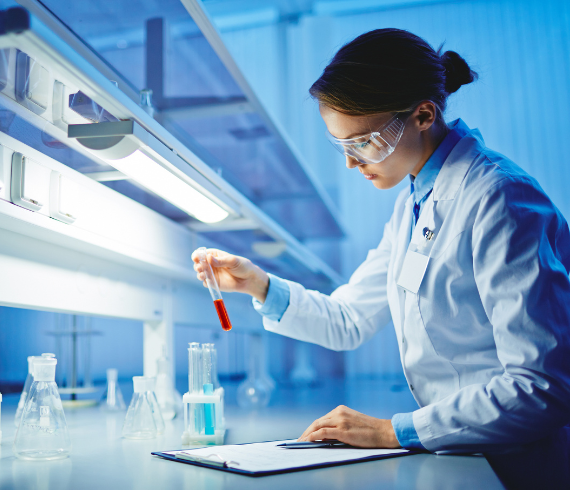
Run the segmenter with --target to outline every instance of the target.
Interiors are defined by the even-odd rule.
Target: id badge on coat
[[[411,244],[407,251],[397,283],[397,285],[414,294],[418,293],[421,284],[429,263],[431,247],[429,245],[434,233],[426,228],[428,233],[418,246]]]

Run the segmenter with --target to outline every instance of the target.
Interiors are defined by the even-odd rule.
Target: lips
[[[369,174],[363,173],[364,177],[368,180],[372,180],[376,178],[377,176],[377,174]]]

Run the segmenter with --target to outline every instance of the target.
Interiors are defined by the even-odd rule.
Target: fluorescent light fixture
[[[141,185],[174,205],[183,211],[206,223],[216,223],[228,217],[229,213],[173,174],[159,165],[141,150],[137,150],[129,156],[120,159],[107,161],[118,170],[136,181]]]
[[[68,136],[76,139],[84,146],[143,187],[164,199],[188,214],[205,223],[218,223],[232,214],[236,214],[228,197],[223,195],[221,190],[134,121],[126,121],[76,125],[68,125]]]

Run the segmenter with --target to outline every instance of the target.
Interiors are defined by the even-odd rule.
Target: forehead
[[[360,116],[353,116],[344,114],[329,107],[321,104],[319,108],[320,113],[326,125],[329,132],[335,137],[341,139],[346,139],[369,133],[377,129],[391,118],[392,114],[388,113],[383,113],[374,115]]]

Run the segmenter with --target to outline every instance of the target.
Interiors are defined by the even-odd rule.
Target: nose
[[[349,170],[350,169],[357,167],[361,165],[354,157],[348,155],[344,155],[346,156],[346,166]]]

